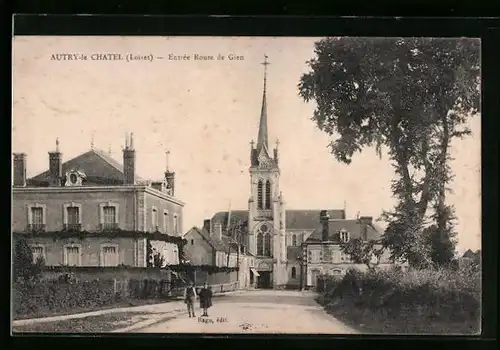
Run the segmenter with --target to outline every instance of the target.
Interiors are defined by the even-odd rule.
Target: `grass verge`
[[[20,326],[15,326],[11,329],[13,333],[96,333],[109,332],[132,325],[147,318],[148,313],[144,312],[119,312],[117,313],[107,314],[96,316],[91,316],[83,318],[64,320],[63,321],[43,322]]]
[[[401,334],[406,335],[410,334],[419,335],[476,335],[480,334],[480,319],[475,322],[468,320],[467,322],[459,321],[445,320],[427,317],[420,317],[415,314],[407,314],[403,313],[396,315],[390,315],[382,311],[375,311],[368,309],[361,309],[352,303],[346,302],[336,302],[324,306],[326,311],[337,319],[361,333],[368,334]]]
[[[142,306],[144,305],[161,304],[181,300],[173,298],[174,299],[166,299],[162,300],[154,299],[134,300],[124,301],[118,302],[114,304],[91,308],[71,308],[71,310],[57,311],[49,311],[39,312],[35,314],[15,315],[13,320],[18,320],[40,318],[68,315],[89,312],[119,308],[126,307]]]

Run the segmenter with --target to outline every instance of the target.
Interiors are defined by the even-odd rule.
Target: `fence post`
[[[113,300],[117,299],[116,298],[117,290],[117,281],[115,277],[113,280]]]

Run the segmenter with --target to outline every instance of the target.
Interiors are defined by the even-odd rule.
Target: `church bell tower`
[[[286,271],[285,216],[284,203],[279,187],[280,172],[278,154],[278,142],[273,150],[269,149],[267,118],[267,101],[266,97],[267,87],[267,67],[269,63],[266,55],[263,63],[264,69],[264,84],[257,143],[251,141],[250,160],[250,184],[251,191],[248,205],[249,209],[248,228],[249,236],[248,243],[249,251],[256,256],[261,265],[273,270],[271,282],[276,289],[286,283]],[[257,270],[259,270],[259,263],[257,263]]]

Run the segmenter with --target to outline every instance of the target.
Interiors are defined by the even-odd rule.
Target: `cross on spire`
[[[250,143],[252,150],[254,147],[255,141],[253,140],[252,139]]]
[[[267,66],[270,64],[267,60],[268,56],[264,54],[264,62],[260,63],[264,66],[264,85],[262,103],[261,114],[260,119],[258,136],[257,143],[257,149],[261,149],[263,146],[267,151],[268,147],[268,141],[267,118],[267,108],[266,95],[267,73]]]
[[[270,63],[267,60],[268,57],[265,53],[264,58],[264,62],[260,63],[264,66],[264,93],[266,92],[267,76],[267,67]]]

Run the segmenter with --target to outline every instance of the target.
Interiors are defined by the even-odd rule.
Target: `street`
[[[333,334],[350,334],[356,332],[328,314],[314,300],[314,294],[309,292],[264,290],[255,290],[213,298],[213,306],[209,310],[208,317],[200,317],[201,313],[199,308],[199,304],[195,306],[196,318],[188,318],[187,310],[168,319],[160,320],[156,323],[141,329],[133,330],[133,332],[148,333],[310,333]]]

